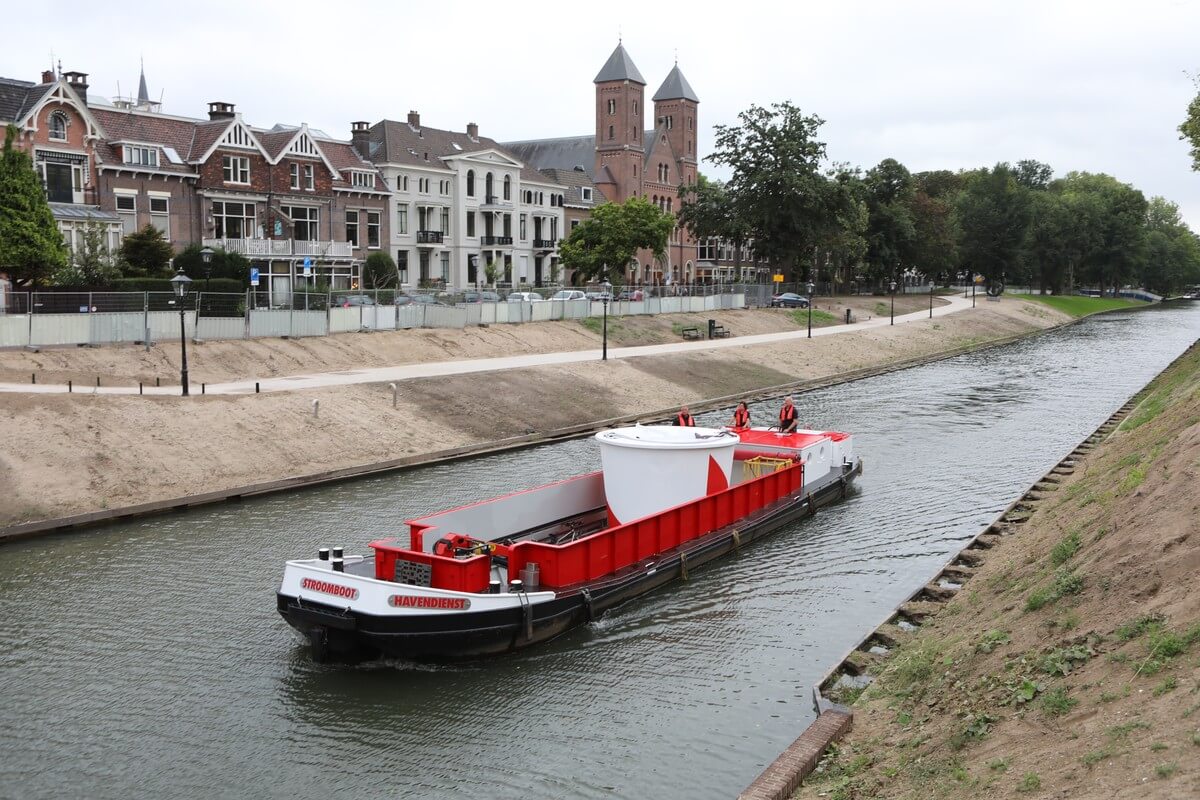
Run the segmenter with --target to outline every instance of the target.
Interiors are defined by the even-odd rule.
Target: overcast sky
[[[125,0],[116,4],[64,0],[43,4],[21,3],[7,10],[0,76],[35,80],[55,57],[65,69],[89,72],[92,95],[135,94],[141,56],[152,96],[162,96],[166,113],[203,117],[208,100],[232,101],[253,126],[303,122],[347,139],[351,120],[403,119],[409,109],[419,110],[427,126],[461,130],[473,120],[483,134],[502,141],[593,133],[593,78],[621,37],[653,94],[675,59],[700,97],[700,154],[711,152],[712,124],[731,124],[746,106],[788,100],[827,121],[821,132],[831,158],[868,167],[890,156],[914,170],[968,168],[1029,157],[1047,162],[1061,175],[1072,170],[1103,172],[1179,203],[1190,226],[1200,231],[1200,174],[1190,171],[1186,147],[1175,131],[1196,88],[1186,73],[1200,72],[1200,5],[1196,2],[900,2],[780,3],[522,2],[504,3],[312,2],[265,3],[218,0],[183,6]]]

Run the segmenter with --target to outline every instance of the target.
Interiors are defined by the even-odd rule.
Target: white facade
[[[563,188],[547,179],[545,183],[522,180],[522,164],[499,149],[487,148],[431,158],[428,165],[385,163],[378,165],[393,192],[391,198],[391,251],[402,269],[405,289],[442,287],[452,291],[489,285],[484,268],[491,260],[498,268],[498,282],[516,287],[523,282],[533,286],[554,283],[558,258],[557,245],[564,236]]]

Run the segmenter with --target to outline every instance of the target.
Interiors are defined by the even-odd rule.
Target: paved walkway
[[[421,378],[515,369],[600,360],[601,349],[426,363],[417,363],[387,367],[356,369],[258,380],[261,392],[275,392],[369,383],[386,383]],[[807,337],[807,329],[793,331],[743,336],[723,339],[616,348],[610,346],[608,353],[609,360],[692,352],[799,340]],[[813,329],[812,337],[823,337],[888,326],[890,317],[877,317],[849,325],[835,325]],[[256,382],[252,380],[206,384],[206,395],[253,394]],[[0,392],[39,393],[67,393],[66,385],[0,383]],[[939,317],[971,309],[971,300],[956,296],[941,296],[950,303],[933,307],[933,317]],[[125,386],[105,387],[79,386],[75,392],[90,394],[138,394],[138,388]],[[929,311],[925,310],[895,317],[895,325],[917,322],[929,319]],[[179,396],[179,386],[144,387],[144,394]],[[199,381],[192,380],[193,395],[199,395]]]

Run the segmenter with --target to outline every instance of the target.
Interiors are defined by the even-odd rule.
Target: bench
[[[718,325],[713,327],[713,338],[727,338],[731,335],[730,331],[722,326]]]
[[[681,329],[681,334],[683,338],[688,340],[701,339],[702,337],[700,330],[696,327],[686,327]]]

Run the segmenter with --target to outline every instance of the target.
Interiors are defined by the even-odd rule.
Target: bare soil
[[[901,646],[869,667],[880,678],[855,701],[853,733],[797,794],[797,798],[1007,798],[1024,796],[1066,798],[1200,798],[1200,595],[1195,586],[1200,560],[1200,345],[1157,380],[1123,424],[1055,488],[1048,487],[1029,520],[1001,539],[960,592],[914,634],[885,626]]]
[[[386,385],[358,385],[309,391],[237,396],[194,396],[184,405],[172,397],[0,394],[0,525],[154,501],[441,450],[624,415],[652,415],[682,404],[876,365],[1051,326],[1068,318],[1044,307],[1011,298],[931,321],[792,342],[730,348],[678,356],[647,357],[405,381],[395,410]],[[461,331],[417,331],[286,341],[212,343],[196,348],[212,380],[329,369],[595,347],[597,339],[580,323],[548,323]],[[127,378],[168,364],[161,360],[172,347],[154,348],[149,356],[135,347],[2,354],[10,369],[26,369],[20,359],[44,358],[41,363],[73,375],[98,370]],[[713,315],[738,333],[764,333],[780,312],[735,311]],[[680,314],[644,321],[668,331]],[[755,421],[772,419],[776,409],[753,407]],[[311,416],[313,399],[320,399],[320,418]]]

